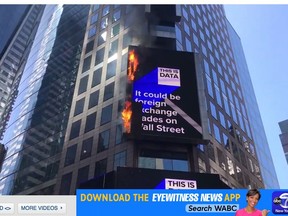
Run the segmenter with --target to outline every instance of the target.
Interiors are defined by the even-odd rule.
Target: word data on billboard
[[[196,67],[194,54],[189,52],[182,52],[159,49],[130,46],[128,52],[128,56],[127,75],[128,79],[127,84],[127,96],[122,116],[124,124],[125,132],[136,138],[157,140],[158,141],[173,141],[190,143],[196,140],[202,140],[202,127],[199,102]]]

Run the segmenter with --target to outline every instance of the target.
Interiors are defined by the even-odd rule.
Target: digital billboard
[[[151,48],[130,46],[128,51],[127,82],[127,96],[124,109],[122,113],[124,124],[125,132],[131,135],[135,138],[150,139],[160,141],[195,142],[203,139],[203,125],[201,119],[201,112],[200,112],[198,80],[194,53]]]

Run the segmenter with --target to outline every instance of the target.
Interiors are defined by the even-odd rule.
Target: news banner
[[[77,190],[77,216],[84,216],[95,215],[98,211],[102,214],[109,215],[141,216],[147,215],[151,216],[153,215],[178,216],[191,215],[195,216],[214,215],[235,216],[236,210],[247,207],[246,196],[248,189],[195,189],[192,181],[183,181],[182,187],[172,187],[164,189],[125,189]],[[260,189],[261,198],[255,207],[260,210],[266,209],[270,211],[268,215],[288,215],[288,190],[275,189],[277,190]]]

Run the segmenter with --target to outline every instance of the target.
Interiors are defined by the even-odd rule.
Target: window
[[[91,93],[89,99],[88,109],[89,109],[98,105],[99,95],[99,89],[98,91]]]
[[[94,71],[92,79],[92,83],[91,87],[93,87],[99,85],[101,82],[102,71],[102,67],[100,68],[95,71]]]
[[[84,77],[80,80],[78,91],[78,95],[79,95],[87,90],[88,76],[88,75]]]
[[[68,195],[70,194],[70,190],[72,177],[72,172],[69,173],[62,176],[60,189],[59,194],[62,195]]]
[[[120,152],[114,155],[114,171],[115,169],[116,171],[117,167],[122,167],[126,165],[126,151],[121,151],[123,152]]]
[[[74,117],[75,116],[83,112],[84,105],[85,99],[86,98],[83,98],[79,100],[76,102],[74,113]]]
[[[89,42],[88,42],[86,46],[86,50],[85,53],[88,53],[93,50],[94,42],[94,40],[93,40]]]
[[[205,73],[210,76],[210,68],[208,63],[204,58],[204,65]]]
[[[92,147],[93,141],[93,137],[91,137],[89,138],[84,140],[82,144],[81,154],[80,156],[80,160],[82,160],[87,158],[91,156]]]
[[[103,8],[102,16],[104,16],[108,14],[110,9],[110,6],[108,5]]]
[[[186,10],[186,8],[185,10],[182,6],[182,10],[183,16],[184,16],[187,21],[188,19],[188,14]]]
[[[217,112],[214,104],[210,101],[210,108],[212,116],[216,119],[217,119]]]
[[[108,64],[107,66],[106,79],[107,80],[112,77],[115,76],[116,72],[116,68],[117,60],[115,60],[109,63]]]
[[[226,123],[225,118],[221,111],[219,111],[220,121],[221,125],[225,128],[226,128]]]
[[[98,38],[98,46],[99,46],[106,42],[107,36],[107,31],[105,31],[99,35]]]
[[[103,62],[105,49],[103,46],[103,48],[99,50],[96,52],[95,65],[97,65],[102,62]]]
[[[186,49],[187,51],[191,52],[192,50],[191,42],[185,37]]]
[[[115,22],[119,20],[120,18],[120,14],[121,16],[120,12],[122,11],[119,10],[113,13],[113,22]]]
[[[121,67],[121,72],[124,71],[128,70],[127,69],[127,59],[128,61],[127,57],[128,55],[126,52],[123,56],[122,54]]]
[[[94,24],[98,19],[98,13],[96,13],[91,16],[90,25]]]
[[[193,40],[198,47],[199,47],[199,41],[197,36],[193,33]]]
[[[124,25],[124,29],[125,29],[131,26],[133,22],[133,18],[132,20],[130,16],[126,16],[125,19]]]
[[[118,48],[118,39],[110,43],[109,57],[115,54],[116,52],[117,54]]]
[[[109,105],[103,108],[102,110],[101,121],[101,125],[105,124],[111,121],[112,117],[112,106],[113,108],[112,104],[110,105]]]
[[[120,30],[120,24],[116,24],[118,25],[113,26],[111,30],[111,38],[118,35]]]
[[[92,12],[95,12],[97,9],[98,11],[99,5],[93,5],[92,10]]]
[[[116,145],[121,143],[123,139],[123,131],[122,124],[120,124],[116,126],[116,138],[115,143]]]
[[[202,44],[201,46],[202,52],[207,58],[207,51],[204,45]]]
[[[93,113],[87,116],[86,121],[85,129],[85,133],[90,131],[94,129],[95,127],[96,117],[96,113],[97,112]]]
[[[98,143],[98,147],[97,151],[98,153],[103,151],[107,149],[108,149],[109,143],[110,134],[110,130],[105,130],[107,131],[104,131],[99,134]]]
[[[119,94],[125,93],[126,91],[126,77],[121,77],[120,79],[119,86],[120,90],[119,88]]]
[[[100,23],[101,30],[105,29],[108,25],[108,17],[105,17],[101,19],[101,25]]]
[[[74,163],[75,161],[76,154],[77,148],[77,144],[74,145],[67,148],[65,160],[64,165],[65,167],[70,165]]]
[[[80,129],[81,123],[81,119],[73,123],[71,128],[69,140],[73,139],[79,136]]]
[[[78,170],[77,182],[76,183],[76,188],[78,188],[82,182],[84,182],[88,180],[89,169],[89,165],[84,167],[83,167]]]
[[[95,177],[98,176],[105,174],[107,169],[107,158],[104,159],[96,162],[95,167],[95,173],[94,175]]]
[[[184,29],[186,33],[190,36],[190,31],[189,27],[186,23],[185,21],[184,23]]]
[[[219,165],[223,170],[226,170],[226,163],[223,153],[220,149],[217,148],[218,159]]]
[[[103,101],[105,101],[113,97],[114,93],[114,82],[112,83],[107,85],[105,88]]]
[[[83,73],[90,69],[91,61],[92,56],[91,55],[89,56],[88,57],[84,59],[84,61],[82,69],[82,73]]]
[[[217,127],[214,123],[213,125],[214,129],[214,136],[216,140],[220,143],[221,143],[220,131],[218,127],[218,125]]]
[[[213,90],[211,82],[211,78],[206,74],[207,88],[209,94],[213,99],[214,97]]]
[[[128,46],[132,41],[131,37],[130,36],[128,31],[125,35],[124,33],[123,40],[123,48],[122,46],[123,49],[127,47],[128,47]]]
[[[176,34],[176,38],[182,45],[182,36],[181,31],[178,26],[175,26]]]
[[[89,38],[93,37],[96,33],[96,26],[94,26],[90,28],[88,32],[88,38]]]

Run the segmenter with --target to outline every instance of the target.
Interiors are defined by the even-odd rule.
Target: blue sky
[[[288,71],[287,67],[288,61],[288,5],[225,5],[226,16],[240,37],[241,39],[251,77],[267,137],[277,174],[280,188],[284,189],[288,189],[288,167],[284,155],[279,136],[280,130],[278,122],[288,119]]]

